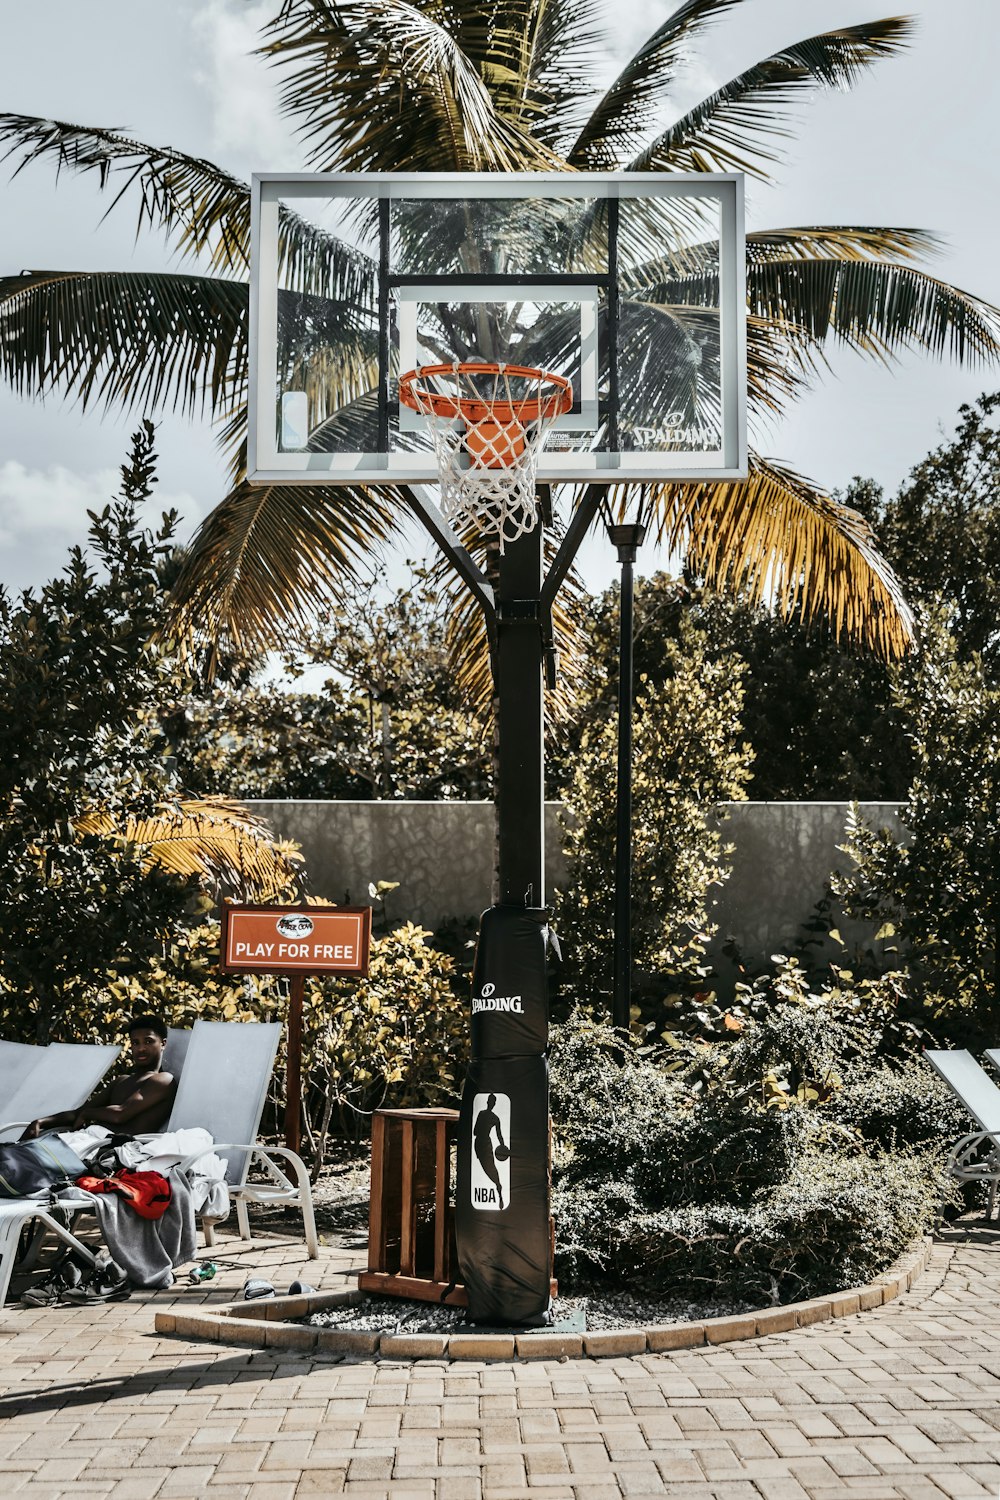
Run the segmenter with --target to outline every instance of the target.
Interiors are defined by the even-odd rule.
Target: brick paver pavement
[[[153,1308],[227,1300],[249,1270],[273,1276],[281,1291],[298,1274],[328,1290],[344,1281],[351,1252],[326,1249],[321,1263],[301,1260],[301,1247],[273,1241],[248,1248],[224,1239],[215,1252],[238,1262],[213,1284],[96,1308],[6,1309],[0,1322],[0,1492],[34,1500],[83,1495],[124,1500],[292,1500],[292,1496],[354,1496],[372,1500],[592,1500],[665,1495],[675,1500],[997,1500],[1000,1495],[1000,1235],[966,1228],[950,1232],[935,1248],[930,1266],[907,1296],[873,1312],[755,1341],[628,1359],[478,1363],[337,1361],[335,1357],[221,1347],[153,1334]]]

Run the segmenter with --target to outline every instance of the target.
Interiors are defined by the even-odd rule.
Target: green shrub
[[[761,1305],[815,1295],[870,1279],[937,1218],[946,1188],[942,1170],[946,1146],[967,1127],[923,1060],[880,1056],[881,1029],[875,1024],[866,1039],[852,1005],[839,993],[786,1000],[743,1021],[736,1041],[712,1045],[675,1038],[672,1048],[657,1051],[577,1013],[553,1033],[554,1196],[558,1273],[568,1288],[596,1277],[658,1293],[720,1293]]]
[[[835,876],[835,889],[850,914],[875,923],[899,944],[915,995],[925,1004],[930,1021],[960,1045],[989,1045],[1000,989],[1000,689],[990,679],[979,656],[964,661],[940,614],[928,613],[922,619],[921,648],[894,671],[894,702],[909,723],[915,774],[899,817],[908,834],[904,843],[886,830],[868,826],[859,808],[853,806],[845,849],[854,861],[853,871]]]
[[[568,1192],[562,1184],[553,1196],[559,1240],[557,1270],[567,1290],[596,1275],[651,1293],[724,1294],[758,1306],[816,1296],[871,1280],[933,1222],[939,1206],[939,1193],[924,1157],[855,1158],[807,1152],[795,1163],[785,1181],[761,1190],[750,1205],[719,1201],[651,1210],[628,1185],[615,1186],[604,1203],[597,1192]]]
[[[745,798],[751,754],[739,737],[744,669],[735,656],[711,661],[696,634],[683,632],[681,640],[669,643],[662,662],[663,679],[654,683],[640,678],[635,703],[632,773],[633,819],[632,921],[635,966],[634,1001],[651,1014],[660,1014],[663,998],[675,990],[706,990],[706,946],[714,930],[712,915],[718,892],[729,872],[717,804]],[[576,999],[606,1006],[612,980],[615,842],[616,715],[601,714],[585,731],[567,796],[567,849],[571,860],[568,885],[557,906],[559,932],[566,956],[566,980]]]
[[[364,980],[327,979],[308,986],[304,1010],[304,1043],[307,1049],[309,1099],[322,1137],[332,1121],[353,1133],[368,1128],[367,1114],[375,1108],[455,1104],[468,1054],[467,1002],[459,993],[460,977],[453,959],[427,943],[430,933],[409,922],[372,942],[369,976]]]

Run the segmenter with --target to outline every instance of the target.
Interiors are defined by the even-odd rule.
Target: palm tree
[[[469,171],[551,170],[738,171],[766,180],[797,103],[821,87],[849,87],[874,63],[904,47],[911,23],[893,17],[810,37],[760,61],[662,129],[656,125],[691,41],[744,0],[683,0],[601,94],[587,71],[603,5],[588,0],[284,0],[265,33],[262,54],[281,72],[281,106],[302,138],[307,166],[314,170]],[[246,389],[248,187],[214,164],[105,130],[22,115],[0,114],[0,140],[24,168],[41,160],[94,176],[113,204],[137,194],[140,226],[163,230],[193,269],[175,273],[30,272],[0,280],[0,359],[5,376],[25,395],[70,390],[87,404],[209,412],[231,457],[233,488],[202,525],[176,594],[189,620],[236,644],[261,646],[330,595],[353,559],[392,534],[408,497],[390,489],[249,488],[243,478]],[[785,410],[837,342],[881,361],[911,347],[972,362],[996,358],[1000,328],[998,310],[930,276],[918,263],[935,242],[922,230],[862,226],[815,226],[752,231],[748,236],[750,424]],[[865,522],[802,477],[752,451],[750,478],[743,484],[663,484],[645,496],[659,537],[709,580],[771,602],[786,616],[828,616],[836,632],[891,656],[905,651],[912,630],[908,610]],[[282,281],[292,296],[348,297],[372,275],[365,253],[289,212],[281,222]],[[712,247],[690,239],[681,252],[662,256],[634,290],[682,319],[711,299]],[[370,348],[341,329],[339,401],[355,411],[371,385]],[[472,650],[465,669],[483,687],[482,654]]]
[[[298,127],[308,166],[317,171],[739,170],[765,177],[795,102],[819,86],[848,86],[875,61],[900,50],[909,24],[895,17],[812,37],[763,60],[661,130],[656,123],[688,42],[743,0],[682,0],[602,94],[591,87],[587,71],[598,15],[598,0],[282,0],[261,49],[282,74],[281,106]],[[352,558],[391,533],[408,495],[391,490],[249,488],[241,474],[247,384],[245,288],[249,209],[248,188],[211,163],[103,131],[26,116],[0,115],[0,141],[23,153],[22,167],[41,159],[97,175],[101,188],[139,192],[139,224],[162,228],[203,274],[137,275],[38,272],[0,282],[0,356],[5,374],[25,393],[70,388],[87,401],[210,409],[232,454],[234,486],[201,528],[176,592],[186,618],[235,643],[262,644],[331,594]],[[784,410],[836,340],[877,359],[909,346],[968,359],[993,359],[1000,348],[998,311],[929,277],[916,262],[934,243],[919,230],[816,226],[750,234],[748,256],[751,419]],[[745,484],[660,484],[646,496],[659,533],[707,578],[806,618],[826,612],[836,631],[894,656],[907,648],[912,624],[898,587],[861,517],[834,504],[808,481],[755,455]],[[541,630],[502,630],[496,655],[502,901],[517,900],[541,870]],[[347,301],[373,270],[364,253],[286,212],[278,236],[283,285],[292,298]],[[626,293],[663,310],[690,336],[699,308],[712,304],[712,248],[688,241],[682,253],[662,255]],[[371,351],[349,326],[332,327],[337,400],[332,416],[363,402],[371,382]],[[500,559],[498,599],[533,599],[542,567],[538,528]],[[507,755],[511,686],[521,694],[517,712],[532,725],[520,755]],[[537,1278],[516,1318],[546,1306],[550,1283],[544,1262]],[[590,490],[569,498],[580,518],[594,501]],[[545,1243],[549,1206],[539,1201],[535,1227]]]

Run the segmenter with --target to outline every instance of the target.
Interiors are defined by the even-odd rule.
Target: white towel
[[[85,1162],[110,1138],[111,1132],[108,1128],[100,1125],[92,1125],[75,1131],[59,1132],[60,1139],[64,1142]]]
[[[227,1218],[230,1206],[226,1177],[227,1163],[211,1149],[214,1143],[211,1134],[203,1128],[189,1128],[170,1132],[159,1133],[144,1140],[128,1142],[117,1151],[122,1164],[136,1170],[153,1170],[167,1176],[168,1169],[199,1153],[204,1153],[192,1164],[188,1174],[191,1185],[195,1213],[218,1219]]]

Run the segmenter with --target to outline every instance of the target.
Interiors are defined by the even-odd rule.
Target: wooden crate
[[[465,1288],[460,1282],[451,1203],[451,1148],[457,1133],[459,1112],[448,1109],[380,1109],[373,1115],[369,1225],[369,1267],[358,1275],[360,1290],[460,1307],[469,1305]],[[550,1271],[554,1253],[554,1225],[550,1220]],[[552,1297],[559,1293],[554,1277],[550,1282]]]
[[[458,1274],[450,1196],[450,1151],[460,1117],[455,1109],[378,1109],[373,1116],[369,1229],[369,1268],[358,1276],[360,1289],[457,1306],[468,1305],[464,1289],[455,1282]]]

